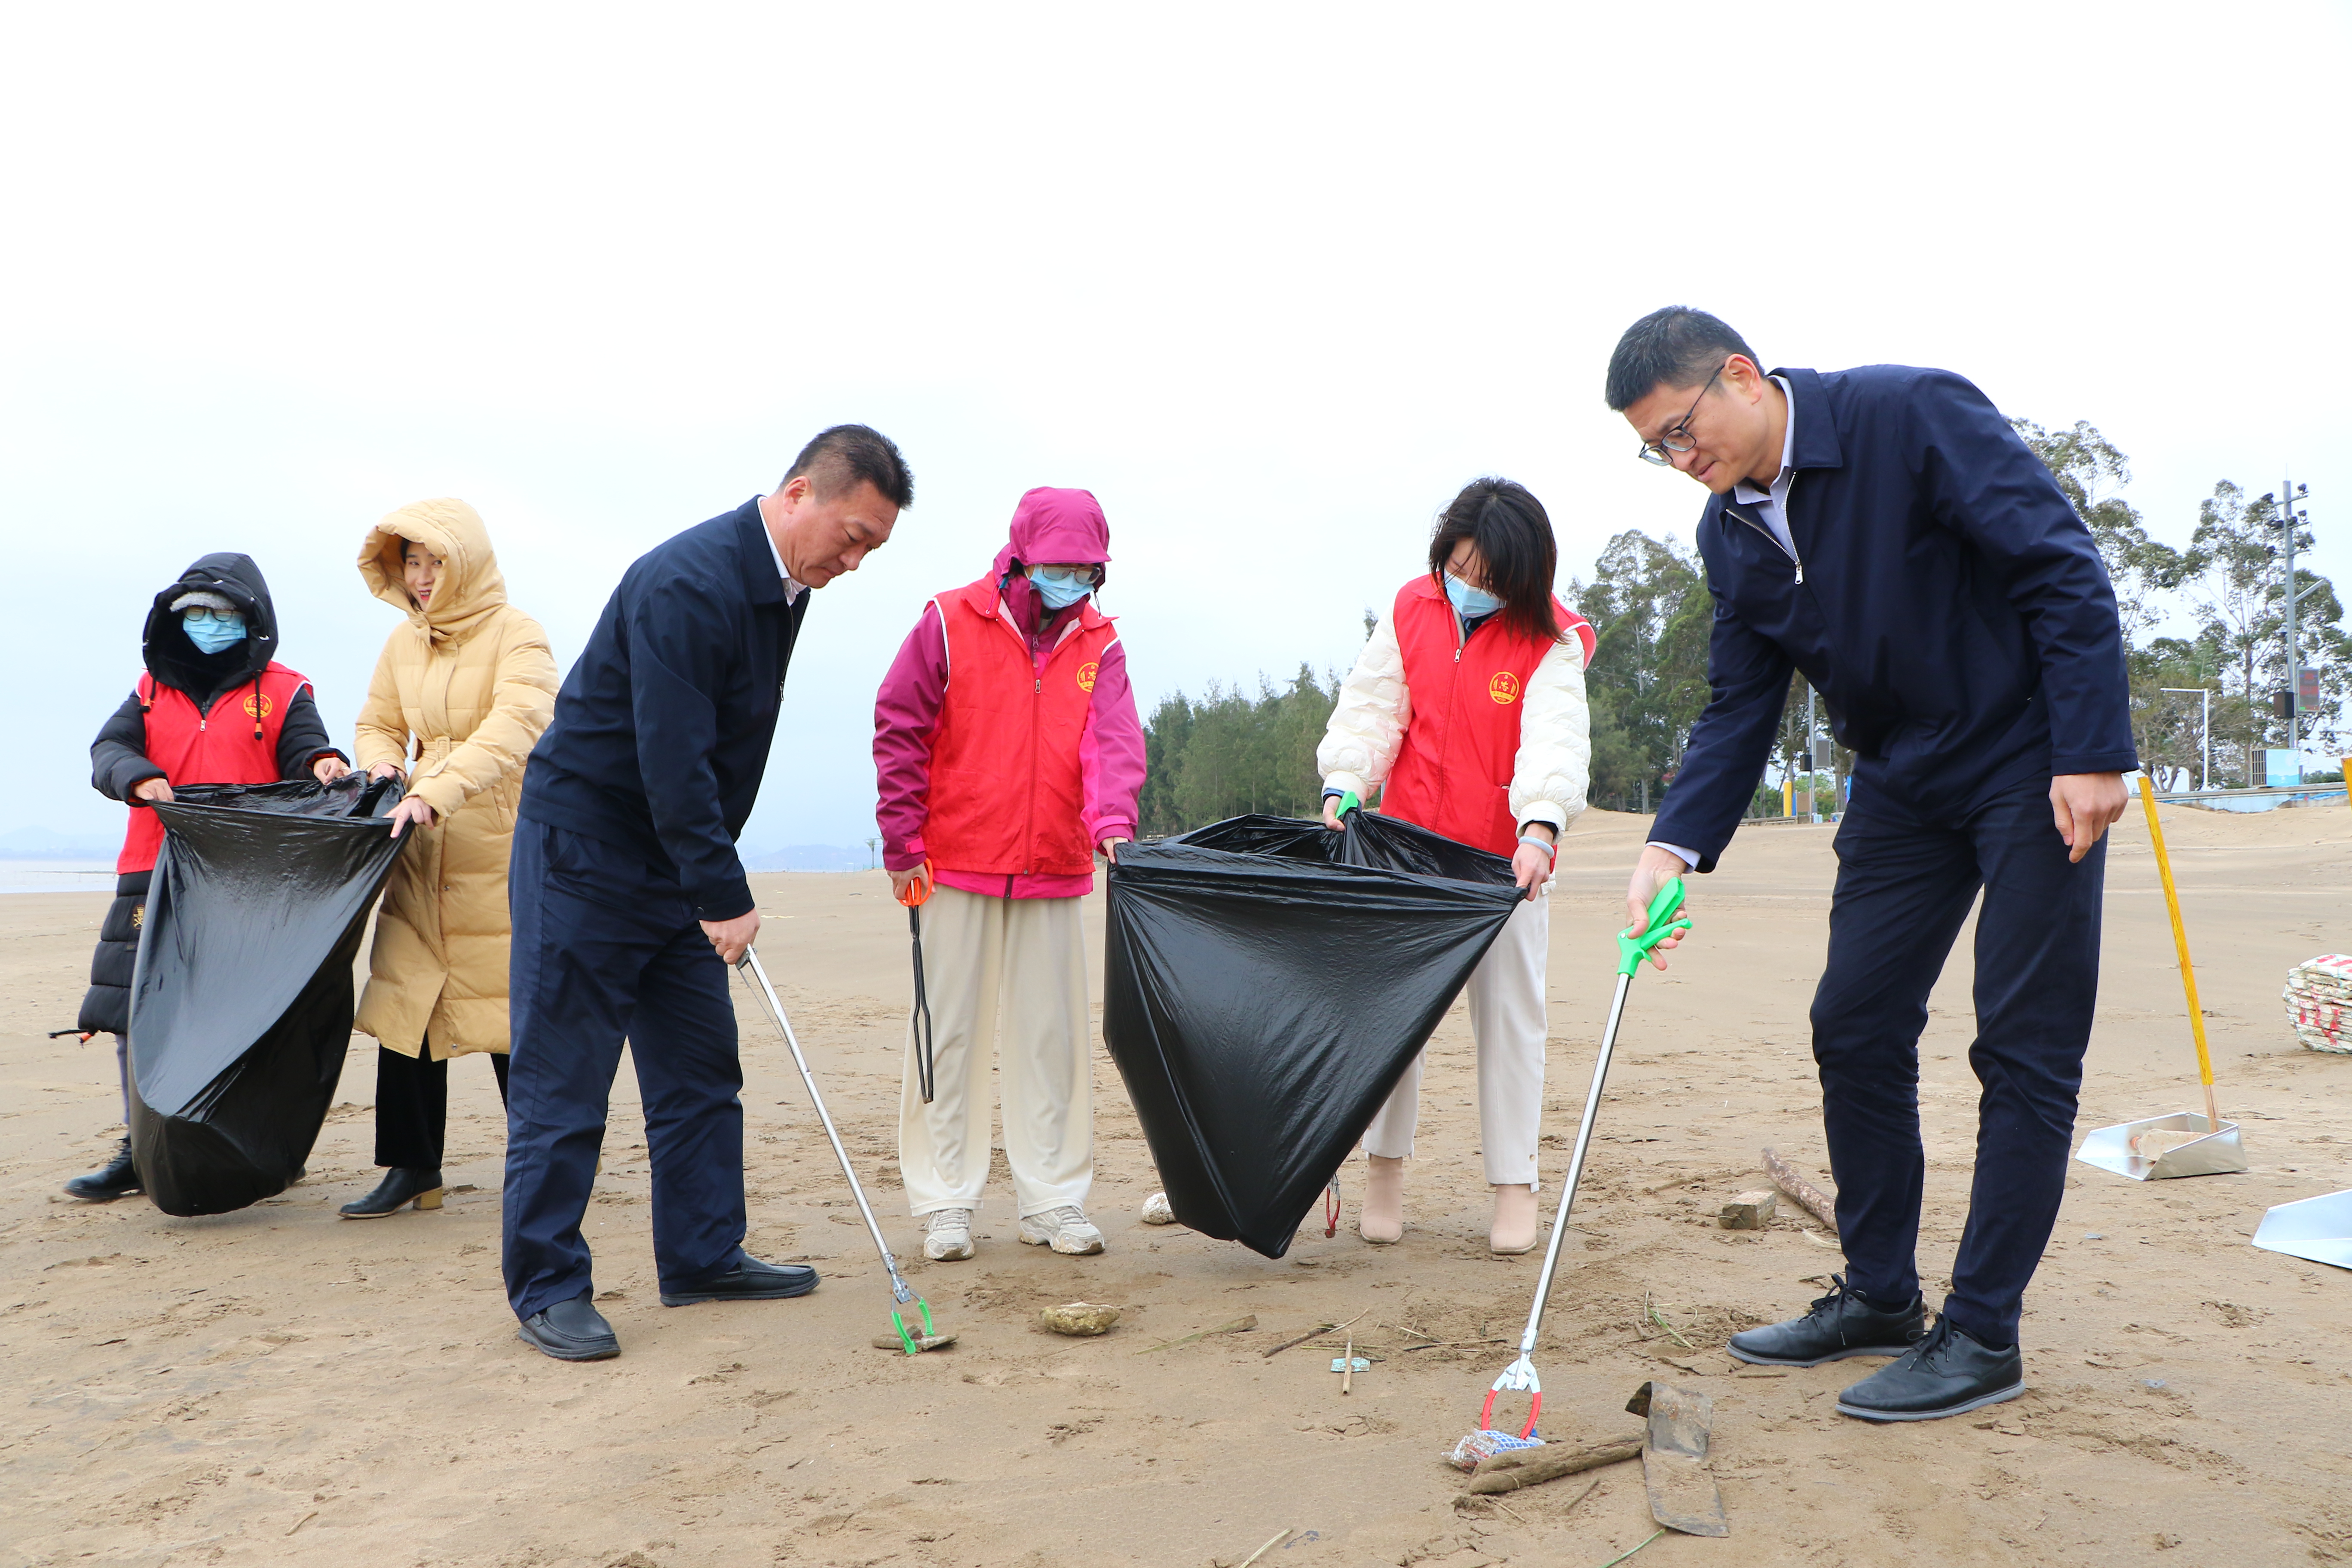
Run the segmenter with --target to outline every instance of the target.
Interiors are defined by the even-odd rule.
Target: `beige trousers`
[[[1545,992],[1549,931],[1549,897],[1521,902],[1469,979],[1465,991],[1475,1043],[1485,1173],[1489,1184],[1536,1184],[1548,1026]],[[1369,1153],[1389,1158],[1408,1157],[1412,1151],[1423,1058],[1417,1056],[1367,1131],[1363,1143]]]
[[[1085,1205],[1092,1183],[1088,1000],[1079,898],[1008,900],[940,886],[921,910],[926,986],[934,1028],[934,1102],[922,1103],[911,1026],[901,1094],[898,1158],[911,1214],[919,1217],[941,1209],[977,1208],[990,1167],[992,1108],[988,1052],[992,1043],[1003,1104],[1003,1142],[1020,1215],[1024,1217],[1066,1205]]]

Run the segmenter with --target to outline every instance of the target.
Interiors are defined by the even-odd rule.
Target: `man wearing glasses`
[[[1663,879],[1716,867],[1766,767],[1794,668],[1826,699],[1836,736],[1857,753],[1853,795],[1839,833],[1828,954],[1811,1015],[1848,1272],[1802,1317],[1735,1336],[1730,1352],[1747,1362],[1804,1366],[1856,1355],[1897,1358],[1841,1395],[1840,1412],[1875,1422],[1952,1416],[2022,1393],[2020,1302],[2056,1220],[2095,996],[2105,832],[2126,807],[2122,773],[2136,766],[2116,599],[2092,538],[2048,473],[1976,386],[1948,372],[1897,366],[1764,372],[1741,337],[1711,314],[1669,307],[1631,326],[1612,355],[1605,395],[1638,432],[1643,459],[1685,472],[1711,491],[1696,531],[1714,604],[1706,706],[1627,892],[1637,923]],[[1929,1329],[1915,1260],[1925,1165],[1917,1111],[1917,1047],[1929,991],[1979,889],[1971,1063],[1983,1087],[1970,1211],[1940,1315]]]

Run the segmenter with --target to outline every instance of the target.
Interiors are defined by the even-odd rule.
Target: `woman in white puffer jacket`
[[[1341,801],[1380,794],[1380,811],[1510,859],[1527,896],[1465,987],[1477,1057],[1485,1172],[1496,1198],[1489,1247],[1499,1255],[1529,1251],[1538,1232],[1535,1192],[1547,1024],[1545,979],[1550,887],[1559,837],[1584,805],[1591,751],[1583,671],[1595,647],[1592,629],[1552,595],[1558,548],[1547,513],[1531,492],[1507,480],[1483,478],[1465,489],[1437,520],[1425,572],[1403,584],[1345,681],[1318,753],[1327,823],[1342,827]],[[1403,1166],[1412,1151],[1422,1067],[1417,1058],[1365,1134],[1370,1168],[1359,1233],[1376,1245],[1402,1237]]]

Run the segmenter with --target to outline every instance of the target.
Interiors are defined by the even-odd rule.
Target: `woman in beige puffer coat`
[[[439,1207],[449,1057],[489,1052],[502,1099],[507,1086],[509,946],[508,858],[526,760],[551,718],[559,675],[541,626],[509,605],[483,521],[467,502],[441,498],[392,511],[366,536],[358,564],[373,593],[407,615],[384,645],[356,727],[355,766],[375,777],[400,775],[407,782],[394,829],[416,838],[395,862],[382,906],[355,1028],[378,1039],[376,1163],[388,1169],[375,1192],[341,1209],[347,1218],[383,1217],[408,1205]]]

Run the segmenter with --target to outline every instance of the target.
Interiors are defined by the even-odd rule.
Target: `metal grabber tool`
[[[928,1005],[919,909],[930,897],[935,886],[928,859],[898,895],[898,900],[908,909],[912,945],[913,980],[913,1006],[910,1023],[921,1102],[930,1105],[934,1099],[933,1047],[931,1015]]]
[[[1684,881],[1677,876],[1662,886],[1647,910],[1645,925],[1637,931],[1632,927],[1618,935],[1619,959],[1615,991],[1532,1304],[1517,1357],[1492,1385],[1480,1414],[1480,1429],[1490,1429],[1496,1396],[1507,1391],[1529,1393],[1532,1400],[1526,1424],[1518,1435],[1524,1438],[1533,1436],[1543,1401],[1538,1375],[1531,1360],[1587,1154],[1633,974],[1654,948],[1672,934],[1690,929],[1693,921],[1678,915],[1685,898]]]
[[[902,1277],[819,1091],[808,1064],[772,986],[754,952],[748,946],[737,968],[749,973],[772,1021],[782,1034],[888,1276],[895,1303],[891,1317],[905,1354],[919,1354],[922,1348],[907,1323],[904,1309],[909,1302],[919,1310],[922,1339],[935,1338],[936,1332],[929,1303],[914,1292]]]

